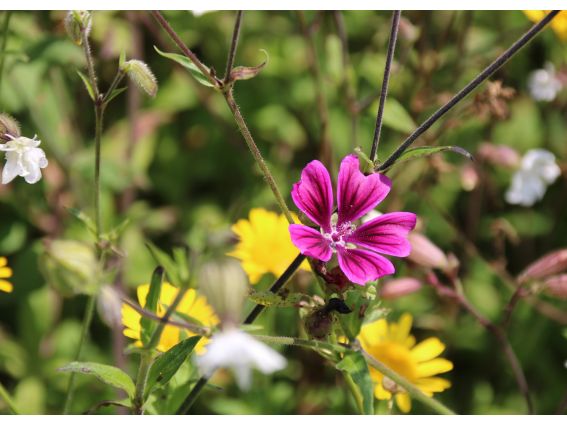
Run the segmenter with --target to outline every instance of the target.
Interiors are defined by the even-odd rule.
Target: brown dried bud
[[[408,239],[412,247],[412,249],[408,259],[422,266],[429,268],[445,269],[450,265],[447,257],[439,247],[438,247],[423,234],[413,232],[409,234]]]
[[[486,89],[482,92],[476,95],[474,105],[476,110],[479,115],[493,117],[501,120],[506,119],[509,115],[509,111],[507,101],[513,98],[515,94],[515,90],[512,88],[503,86],[502,81],[496,81],[492,82],[488,82]]]
[[[562,272],[567,269],[567,249],[561,249],[547,254],[531,264],[519,275],[518,280],[520,282],[525,282],[531,280],[539,280]]]
[[[6,135],[13,136],[11,137],[16,138],[21,135],[18,121],[9,115],[4,113],[0,114],[0,140],[6,142],[12,139]]]
[[[409,278],[404,278],[394,279],[389,281],[382,285],[380,292],[380,297],[384,299],[394,299],[413,293],[417,291],[422,287],[422,283],[418,279],[407,277]]]
[[[550,277],[545,280],[545,284],[544,288],[549,294],[561,299],[567,299],[567,274],[563,274]]]

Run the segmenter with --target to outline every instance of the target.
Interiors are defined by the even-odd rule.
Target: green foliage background
[[[120,241],[122,274],[113,277],[128,289],[149,281],[155,263],[143,243],[149,239],[166,250],[175,245],[228,250],[232,241],[229,226],[255,206],[278,210],[221,96],[198,84],[185,70],[155,53],[153,46],[176,53],[172,43],[147,12],[93,12],[92,45],[102,89],[110,86],[121,51],[148,63],[160,83],[156,98],[147,98],[134,88],[116,98],[107,112],[103,140],[103,220],[105,230],[130,219]],[[92,241],[79,222],[66,211],[69,206],[92,213],[94,115],[91,102],[75,70],[85,68],[83,52],[68,39],[62,24],[64,12],[14,12],[11,19],[0,96],[0,110],[20,120],[23,136],[39,135],[50,162],[42,181],[32,187],[20,179],[0,188],[0,255],[7,256],[14,271],[14,293],[0,293],[0,380],[14,395],[16,402],[25,413],[61,413],[68,376],[55,370],[74,359],[86,297],[64,298],[48,285],[37,264],[45,238],[65,238]],[[481,184],[474,191],[464,191],[460,173],[467,160],[451,154],[415,161],[392,171],[393,191],[380,209],[416,211],[423,223],[422,231],[442,249],[459,257],[464,288],[475,307],[496,322],[512,292],[504,280],[547,252],[566,246],[565,177],[552,184],[543,200],[531,208],[509,206],[503,200],[513,171],[481,163]],[[383,160],[412,130],[532,25],[521,12],[439,12],[406,12],[395,58],[379,156]],[[316,87],[309,65],[307,44],[293,12],[251,12],[246,12],[235,65],[256,65],[265,59],[261,49],[268,51],[269,64],[257,78],[236,84],[235,97],[260,148],[291,206],[289,191],[307,162],[320,156],[320,119],[316,105]],[[567,156],[567,90],[551,103],[537,103],[529,97],[526,86],[529,73],[550,61],[558,68],[566,67],[567,47],[548,28],[493,77],[516,90],[507,119],[482,116],[475,112],[473,94],[419,140],[418,144],[460,146],[475,154],[480,142],[509,145],[521,152],[540,146],[554,152],[564,170]],[[446,355],[456,366],[448,376],[454,386],[438,397],[459,413],[524,413],[524,403],[494,339],[470,316],[426,286],[415,294],[384,304],[395,318],[407,310],[415,316],[414,331],[418,339],[438,335],[448,346]],[[371,99],[370,106],[361,112],[354,140],[345,89],[341,45],[331,13],[307,12],[308,23],[315,20],[314,35],[328,108],[335,173],[340,159],[357,145],[369,153],[390,27],[390,12],[344,12],[351,66],[347,71],[359,101]],[[289,367],[272,377],[256,376],[251,392],[241,393],[222,372],[211,383],[224,389],[209,388],[193,409],[194,413],[355,414],[355,407],[339,373],[314,353],[295,347],[285,347]],[[566,327],[522,301],[514,314],[509,334],[526,374],[539,413],[555,413],[565,396]],[[204,63],[223,73],[234,21],[234,12],[213,12],[199,16],[175,10],[164,15]],[[114,365],[112,331],[96,316],[83,359]],[[116,398],[113,391],[90,377],[80,377],[74,412],[85,412],[99,401]],[[299,325],[294,308],[266,312],[259,322],[271,334],[297,335]],[[188,392],[187,379],[195,373],[187,365],[170,384],[178,399]],[[565,303],[542,294],[539,298],[565,314]],[[422,274],[397,260],[398,276]],[[129,355],[124,366],[135,377],[136,355]],[[259,286],[266,289],[274,277],[265,276]],[[417,402],[412,412],[427,413]],[[98,412],[117,412],[112,406]],[[8,411],[0,400],[0,413]],[[300,275],[293,284],[302,285]]]

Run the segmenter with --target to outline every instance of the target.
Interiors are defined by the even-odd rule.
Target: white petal
[[[6,163],[3,169],[2,176],[2,182],[3,184],[7,184],[11,182],[18,174],[18,170],[17,165],[13,162],[6,162]]]

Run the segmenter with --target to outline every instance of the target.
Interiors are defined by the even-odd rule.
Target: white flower
[[[287,362],[285,358],[277,352],[263,343],[257,340],[245,332],[234,328],[232,328],[216,334],[212,337],[211,343],[207,344],[205,353],[197,357],[197,364],[202,374],[209,377],[218,367],[231,368],[235,373],[238,385],[242,389],[246,389],[250,388],[251,380],[251,369],[256,368],[266,375],[285,368]]]
[[[553,64],[547,63],[545,68],[533,71],[528,78],[528,87],[531,97],[537,101],[550,101],[554,100],[557,94],[562,88],[563,85],[560,79],[557,78]]]
[[[505,196],[507,202],[511,204],[518,204],[524,206],[531,206],[536,202],[542,199],[545,193],[547,186],[553,183],[561,173],[560,169],[555,161],[555,156],[550,152],[544,149],[534,149],[528,151],[522,159],[520,169],[513,175],[511,186]]]
[[[0,151],[6,151],[6,163],[3,169],[2,176],[2,183],[6,184],[10,182],[17,176],[24,177],[27,183],[33,184],[39,181],[42,177],[40,169],[47,167],[48,163],[44,151],[38,147],[42,141],[36,139],[37,135],[32,139],[24,137],[13,137],[7,134],[7,136],[13,139],[4,144],[0,144]]]

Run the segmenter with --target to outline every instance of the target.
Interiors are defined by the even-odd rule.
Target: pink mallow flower
[[[416,215],[408,212],[399,212],[383,214],[360,225],[354,224],[357,220],[374,208],[387,196],[391,187],[390,179],[379,173],[366,176],[360,171],[358,158],[354,155],[347,155],[341,163],[338,177],[337,198],[338,214],[333,214],[334,207],[333,190],[329,173],[322,163],[316,160],[312,161],[303,169],[300,181],[294,184],[291,194],[294,202],[311,220],[320,226],[320,231],[302,224],[292,224],[289,228],[293,244],[305,255],[326,262],[330,260],[334,252],[337,254],[339,266],[350,281],[361,285],[396,272],[393,264],[380,254],[386,254],[398,257],[407,257],[412,249],[407,239],[408,234],[416,225]]]

